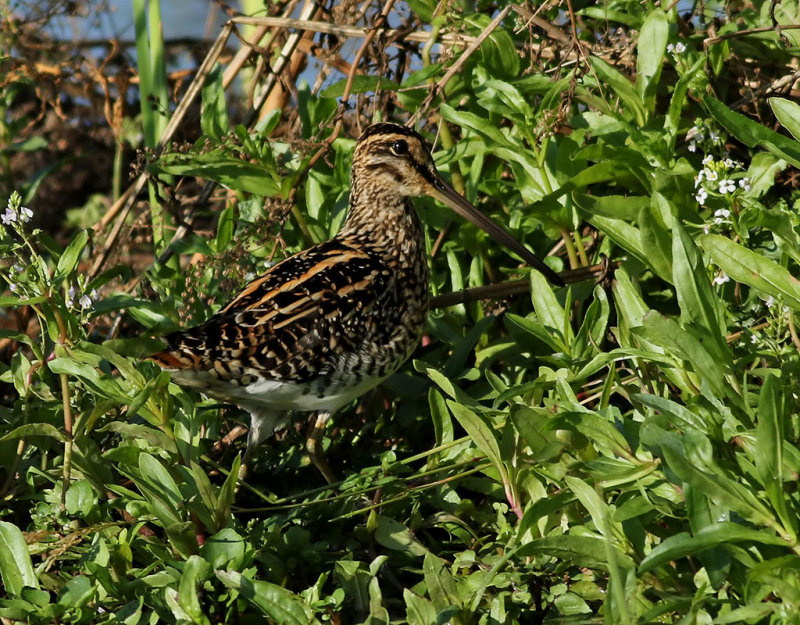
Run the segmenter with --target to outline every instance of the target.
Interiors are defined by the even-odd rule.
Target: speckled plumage
[[[329,468],[314,454],[325,418],[396,371],[410,356],[422,336],[429,300],[427,261],[422,227],[409,198],[426,194],[439,198],[460,212],[472,208],[439,178],[425,143],[413,130],[393,124],[375,124],[367,129],[357,143],[353,157],[350,208],[344,226],[334,238],[281,261],[246,286],[228,305],[200,326],[168,335],[168,348],[150,358],[171,372],[178,383],[198,388],[211,397],[239,405],[252,414],[246,459],[257,444],[280,424],[284,411],[320,411],[315,440],[308,445],[312,458],[328,480],[333,479]]]

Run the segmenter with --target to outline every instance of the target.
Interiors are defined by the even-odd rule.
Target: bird
[[[245,469],[258,445],[284,423],[289,413],[297,411],[318,413],[306,442],[306,453],[328,483],[335,483],[335,475],[322,454],[321,441],[328,417],[396,372],[413,353],[423,334],[429,304],[428,261],[422,225],[410,198],[429,195],[480,227],[559,286],[564,284],[559,276],[505,230],[494,223],[448,185],[437,170],[426,142],[414,129],[384,121],[370,125],[357,140],[352,157],[349,209],[342,227],[334,237],[281,260],[244,287],[228,304],[202,324],[167,335],[167,347],[148,358],[170,373],[174,381],[182,386],[195,388],[214,399],[239,406],[250,413],[251,421],[242,465]]]

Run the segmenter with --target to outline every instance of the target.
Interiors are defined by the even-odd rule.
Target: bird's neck
[[[425,246],[422,226],[418,216],[409,198],[405,198],[395,193],[388,194],[371,193],[367,196],[352,194],[348,215],[338,237],[353,238],[369,246],[390,256],[402,256],[409,261],[425,256]]]

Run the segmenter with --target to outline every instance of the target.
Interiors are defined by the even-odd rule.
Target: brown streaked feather
[[[406,294],[396,278],[396,272],[380,256],[366,248],[356,249],[344,241],[333,239],[282,261],[269,269],[266,274],[247,285],[225,308],[200,326],[167,336],[169,347],[150,358],[165,368],[215,372],[219,379],[234,379],[238,370],[267,379],[307,383],[327,374],[342,355],[359,349],[364,345],[390,345],[404,331],[396,324],[396,314]],[[416,328],[407,330],[412,336]]]

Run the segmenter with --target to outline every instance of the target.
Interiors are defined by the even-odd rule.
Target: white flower
[[[722,179],[719,184],[719,193],[733,193],[736,189],[736,185],[734,181],[730,179]]]
[[[15,211],[9,206],[8,206],[5,211],[1,216],[0,214],[0,220],[2,220],[3,224],[8,225],[16,221],[17,219],[17,215]]]
[[[705,225],[704,224],[703,229],[704,234],[709,234],[710,230],[710,226],[709,225]]]
[[[704,166],[713,163],[714,159],[711,155],[708,155],[703,158],[702,163]]]
[[[715,131],[711,130],[710,132],[709,130],[709,138],[714,142],[718,141],[720,137],[719,133]]]
[[[686,45],[681,42],[677,42],[673,47],[673,49],[676,54],[680,54],[686,51]]]
[[[696,189],[702,182],[705,174],[705,170],[701,170],[695,178],[694,181],[694,185]]]
[[[18,263],[14,263],[13,268],[17,273],[22,273],[26,270]]]
[[[765,305],[769,308],[770,308],[775,304],[775,300],[773,296],[769,295],[765,301]]]
[[[9,289],[12,293],[16,293],[18,290],[18,285],[14,283],[10,283],[9,285]]]
[[[98,295],[96,289],[91,289],[93,290],[89,294],[92,300],[97,300]]]
[[[725,168],[726,167],[730,169],[736,167],[737,163],[731,159],[727,157],[724,161]]]
[[[67,292],[67,295],[70,299],[74,298],[76,294],[76,290],[74,286],[70,286],[70,287]]]
[[[707,180],[711,182],[718,180],[719,176],[717,172],[713,170],[705,169],[705,175]]]
[[[83,294],[79,300],[79,304],[82,310],[89,309],[92,305],[92,299],[88,296],[89,295]]]
[[[751,190],[751,187],[750,182],[748,177],[745,177],[740,179],[738,183],[740,188],[741,188],[746,192]]]
[[[730,279],[725,273],[721,273],[713,279],[713,283],[718,286],[724,284],[729,281],[730,281]]]
[[[697,148],[697,144],[695,140],[691,140],[688,145],[687,147],[688,151],[692,152],[692,153],[696,152]]]
[[[675,49],[675,45],[671,43],[667,45],[667,51],[671,53],[673,53]]]
[[[719,209],[715,211],[714,215],[715,217],[728,218],[730,215],[730,211],[727,209],[722,208],[724,209]]]
[[[22,222],[27,223],[32,219],[33,215],[33,211],[27,207],[20,207],[20,217]]]
[[[750,342],[754,345],[757,341],[758,340],[757,336],[758,335],[752,334],[750,338]]]
[[[707,192],[704,188],[700,188],[697,194],[694,196],[696,201],[701,205],[703,205],[708,196]]]

